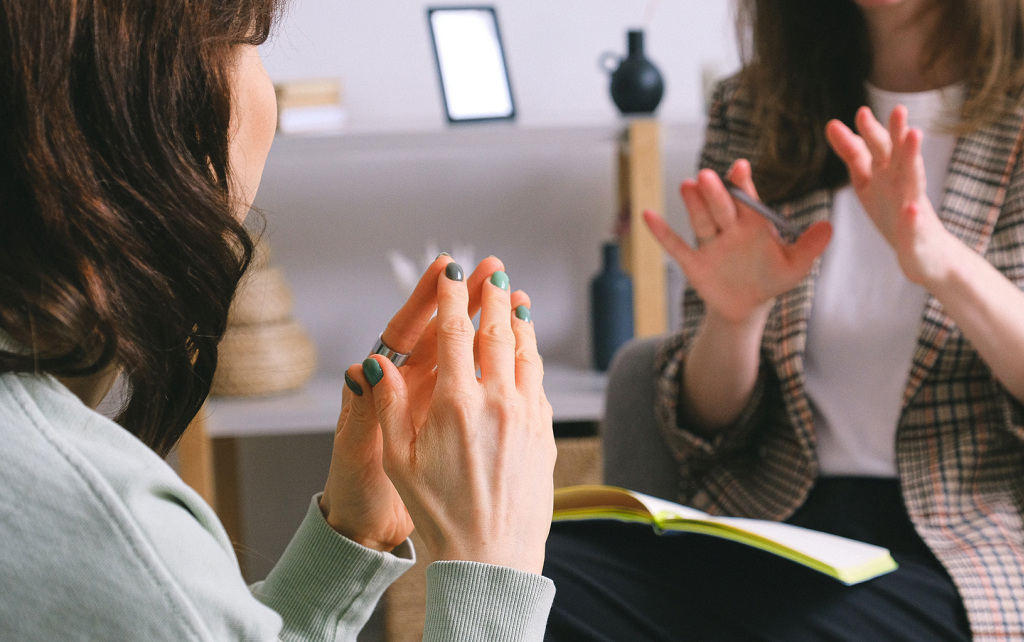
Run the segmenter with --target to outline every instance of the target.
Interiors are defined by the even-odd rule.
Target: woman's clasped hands
[[[348,369],[329,478],[320,504],[328,523],[338,532],[363,545],[387,552],[405,540],[415,525],[434,559],[478,561],[540,574],[543,565],[544,545],[551,522],[555,452],[551,408],[542,389],[543,369],[530,316],[528,295],[520,291],[512,293],[502,263],[492,256],[484,260],[467,280],[461,267],[444,254],[427,269],[411,298],[389,324],[382,341],[397,351],[413,353],[401,369],[380,354]],[[480,331],[474,330],[472,317],[480,310]]]

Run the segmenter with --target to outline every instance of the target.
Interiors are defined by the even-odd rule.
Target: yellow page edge
[[[767,538],[733,526],[719,523],[684,519],[673,513],[664,511],[652,516],[648,511],[630,510],[625,508],[604,506],[569,509],[561,509],[554,512],[553,521],[581,521],[593,519],[612,519],[625,522],[651,524],[659,534],[669,530],[691,532],[719,537],[754,547],[813,569],[847,585],[853,585],[896,570],[899,566],[889,554],[853,567],[838,569]]]
[[[613,509],[603,508],[596,510],[592,508],[581,508],[577,509],[562,509],[554,512],[552,522],[569,521],[582,521],[596,519],[612,519],[625,522],[642,523],[655,526],[652,516],[648,513],[618,508]]]
[[[675,530],[698,533],[715,536],[751,546],[785,558],[818,571],[848,585],[853,585],[896,570],[898,565],[890,554],[847,569],[838,569],[767,538],[724,524],[690,520],[682,520],[671,513],[662,512],[654,516],[654,526],[657,531]]]

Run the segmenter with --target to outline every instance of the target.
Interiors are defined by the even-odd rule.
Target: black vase
[[[591,282],[591,309],[593,360],[595,368],[601,372],[607,369],[616,351],[633,337],[634,331],[633,306],[633,291],[631,277],[623,271],[620,265],[620,249],[618,244],[611,242],[603,245],[603,263],[602,270]]]
[[[663,97],[664,85],[662,76],[657,68],[644,54],[644,35],[642,30],[629,30],[628,35],[628,56],[622,60],[617,69],[612,73],[610,90],[613,101],[623,114],[648,114],[654,112]]]

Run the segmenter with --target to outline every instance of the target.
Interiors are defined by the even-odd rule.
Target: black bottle
[[[617,349],[632,338],[634,333],[633,300],[633,288],[630,276],[623,271],[620,265],[620,249],[617,243],[610,242],[603,245],[603,267],[601,272],[594,277],[591,286],[591,311],[594,367],[601,372],[607,369]]]

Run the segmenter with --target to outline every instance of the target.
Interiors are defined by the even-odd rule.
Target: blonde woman
[[[900,570],[851,588],[779,560],[700,536],[660,537],[628,525],[556,526],[549,541],[547,573],[559,586],[548,639],[713,640],[1004,640],[1024,638],[1024,236],[1024,4],[1016,0],[967,1],[909,0],[746,0],[740,4],[745,67],[716,90],[699,176],[681,186],[697,244],[687,244],[651,212],[647,223],[688,276],[684,330],[659,348],[657,414],[666,445],[678,463],[679,500],[712,513],[782,520],[890,547]],[[770,204],[803,231],[793,244],[783,242],[770,223],[729,197],[720,175]]]

